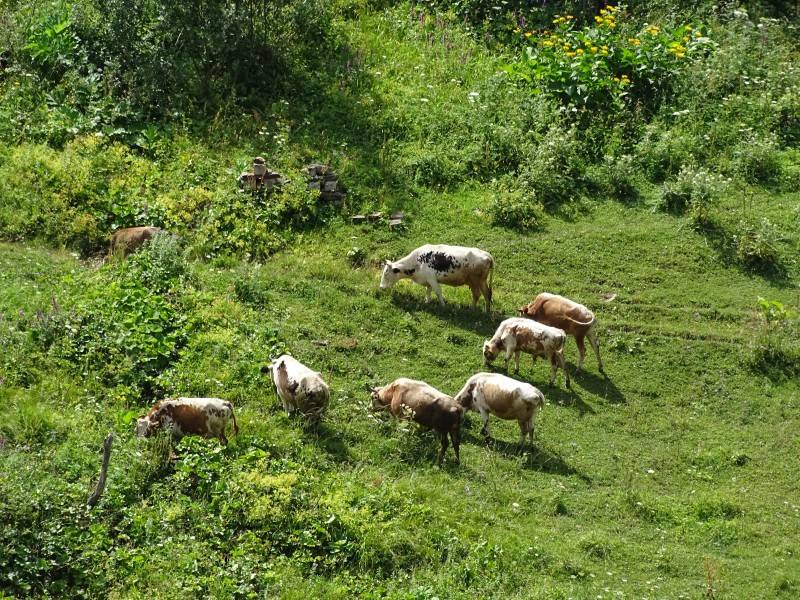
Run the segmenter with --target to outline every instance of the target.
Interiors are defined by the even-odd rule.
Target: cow
[[[135,227],[120,229],[113,233],[111,237],[107,260],[111,258],[118,252],[124,257],[136,251],[146,242],[151,239],[157,234],[165,232],[162,228],[151,226],[146,226],[142,227]]]
[[[261,372],[268,372],[276,388],[276,392],[282,403],[284,409],[290,415],[298,412],[305,418],[307,426],[314,427],[318,426],[323,414],[327,407],[330,396],[329,388],[319,373],[310,369],[289,355],[285,354],[279,357],[263,368]]]
[[[390,289],[400,279],[409,278],[426,288],[426,302],[430,302],[431,290],[435,292],[441,305],[445,304],[440,285],[459,286],[468,285],[472,293],[472,309],[476,308],[479,297],[483,294],[487,312],[491,310],[492,296],[492,280],[494,260],[490,254],[477,248],[443,245],[423,245],[397,261],[386,261],[384,266],[380,283],[380,290]]]
[[[448,446],[448,433],[452,443],[456,459],[456,464],[460,462],[459,450],[460,446],[461,425],[464,413],[464,409],[450,397],[422,381],[400,378],[383,387],[377,387],[370,390],[374,409],[387,409],[396,418],[405,419],[409,418],[424,427],[434,430],[440,438],[441,446],[437,462],[441,465]]]
[[[534,422],[537,412],[544,406],[545,398],[541,391],[527,383],[521,382],[501,374],[481,372],[470,377],[460,392],[455,396],[455,400],[466,410],[473,410],[480,414],[482,421],[482,434],[488,439],[490,435],[488,422],[490,413],[504,420],[517,420],[520,428],[520,451],[524,446],[526,434],[530,435],[531,444],[533,444],[534,432]]]
[[[600,373],[604,373],[604,367],[600,355],[596,331],[596,319],[593,313],[586,307],[562,296],[548,293],[541,293],[531,302],[517,310],[520,315],[537,321],[546,325],[564,330],[566,334],[574,337],[579,351],[579,359],[577,370],[582,368],[586,353],[585,349],[584,338],[587,337],[597,358]]]
[[[140,437],[149,437],[161,430],[169,431],[174,439],[178,440],[187,435],[199,435],[207,438],[212,437],[218,438],[222,444],[226,445],[228,441],[225,435],[226,426],[232,419],[234,436],[239,432],[232,404],[228,401],[217,398],[198,398],[180,397],[172,399],[166,399],[155,403],[147,414],[137,418],[136,434]]]
[[[513,353],[515,360],[515,373],[519,372],[520,353],[525,352],[532,355],[534,364],[538,355],[551,360],[551,373],[550,384],[553,385],[559,365],[565,374],[566,388],[570,388],[570,378],[565,366],[563,352],[567,336],[563,330],[548,326],[526,318],[513,317],[503,321],[498,327],[492,339],[484,341],[483,350],[484,361],[487,366],[493,362],[501,351],[505,350],[505,366],[507,370],[509,361]]]

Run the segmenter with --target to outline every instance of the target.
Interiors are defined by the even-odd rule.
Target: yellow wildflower
[[[601,24],[605,21],[599,16],[595,16],[594,18],[597,24]]]
[[[521,31],[520,28],[515,28],[513,31],[513,33],[519,33]]]
[[[633,45],[637,46],[641,44],[641,42],[639,39],[635,38],[629,38],[628,41]]]
[[[527,38],[530,38],[532,36],[532,32],[525,32],[524,36]]]
[[[684,36],[682,39],[683,42],[688,42],[690,39],[690,37],[688,36]]]
[[[546,40],[542,42],[542,45],[548,47],[553,46],[553,42],[549,40]]]
[[[689,24],[685,25],[684,29],[688,32],[688,31],[692,31],[692,28]]]
[[[593,45],[590,49],[590,51],[594,54],[596,54],[598,51],[598,47],[594,46]]]
[[[698,31],[697,30],[694,34],[695,37],[697,38],[701,37],[701,33]]]
[[[563,46],[564,51],[565,50],[569,50],[571,47],[570,45],[565,43]]]
[[[576,56],[576,52],[566,52],[566,55],[571,58]]]
[[[581,48],[578,48],[576,51],[577,54],[583,54],[584,52],[585,51]]]

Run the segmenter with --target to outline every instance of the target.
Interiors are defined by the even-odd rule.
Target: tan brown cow
[[[596,319],[593,313],[586,307],[562,296],[548,293],[541,293],[529,304],[518,309],[520,315],[550,326],[559,328],[575,338],[579,353],[578,371],[582,368],[586,353],[585,348],[584,337],[588,339],[597,358],[600,372],[604,373],[604,367],[600,355],[596,331]]]
[[[164,232],[162,228],[151,226],[143,226],[120,229],[114,232],[111,237],[108,256],[110,258],[119,252],[124,257],[137,251],[144,243],[153,238],[156,234]]]
[[[437,462],[442,462],[448,446],[448,433],[452,442],[457,464],[460,460],[460,433],[464,410],[454,399],[422,381],[400,378],[383,387],[373,388],[370,393],[375,408],[386,409],[396,418],[411,419],[424,427],[434,430],[442,443]]]
[[[526,435],[530,435],[531,445],[534,437],[534,422],[537,412],[544,406],[545,398],[541,391],[527,383],[521,382],[501,374],[484,372],[473,375],[454,399],[466,409],[478,412],[482,420],[482,433],[485,437],[490,438],[489,423],[489,415],[492,414],[504,420],[517,420],[520,428],[520,449],[523,448]]]
[[[503,321],[498,327],[492,339],[484,341],[483,352],[485,364],[490,365],[497,357],[501,351],[505,351],[505,366],[507,370],[509,361],[513,354],[515,361],[515,373],[519,372],[520,353],[524,352],[532,355],[534,365],[537,356],[546,357],[551,363],[551,373],[550,384],[554,384],[558,366],[565,372],[566,387],[570,388],[570,378],[565,366],[563,352],[566,341],[566,335],[563,330],[548,326],[529,319],[518,317],[513,317]]]
[[[139,437],[149,437],[160,430],[169,431],[176,440],[188,435],[199,435],[205,437],[216,437],[225,445],[228,441],[225,435],[225,430],[228,423],[232,419],[234,435],[238,433],[238,427],[231,402],[216,398],[194,398],[180,397],[173,399],[166,399],[155,403],[147,414],[138,418],[136,432]]]

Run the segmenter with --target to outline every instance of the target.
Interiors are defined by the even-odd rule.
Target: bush
[[[746,267],[755,271],[765,273],[781,274],[783,270],[778,244],[781,238],[779,231],[767,218],[763,218],[755,224],[743,220],[739,222],[733,240],[736,255],[739,261]]]
[[[523,190],[512,187],[508,183],[496,185],[491,203],[488,208],[488,212],[494,224],[521,230],[535,230],[542,226],[544,215],[543,207],[536,199],[536,192],[532,190]]]
[[[757,338],[749,358],[749,367],[755,371],[760,372],[775,380],[794,377],[800,374],[800,320],[796,311],[775,300],[769,300],[759,297],[758,306],[762,321],[761,330]]]
[[[682,63],[702,54],[714,46],[703,25],[684,25],[668,30],[651,23],[635,34],[625,22],[626,5],[606,6],[595,19],[595,25],[576,28],[576,21],[572,15],[559,16],[553,22],[553,31],[545,31],[535,37],[531,31],[515,30],[525,48],[525,57],[507,66],[509,72],[530,86],[534,93],[546,93],[557,97],[566,104],[595,110],[620,109],[627,103],[640,103],[654,108],[663,99]]]
[[[576,198],[580,193],[583,183],[583,174],[585,167],[582,148],[574,127],[567,130],[555,125],[536,143],[528,146],[525,158],[518,172],[518,187],[534,194],[537,200],[547,209],[552,210],[563,204]]]
[[[602,191],[609,196],[622,201],[634,201],[638,196],[637,183],[638,175],[633,156],[628,154],[617,157],[605,156],[599,170],[598,183]]]
[[[746,182],[751,184],[768,183],[778,180],[781,174],[781,166],[778,142],[774,135],[768,136],[756,136],[742,142],[733,148],[731,160],[729,167],[731,176],[737,176]]]
[[[696,224],[701,225],[708,222],[708,211],[719,195],[723,187],[721,178],[701,168],[683,167],[679,173],[676,179],[663,185],[660,193],[658,207],[663,210],[677,214],[682,214],[689,208],[693,220]]]
[[[635,161],[649,178],[655,181],[663,181],[669,177],[677,174],[683,165],[696,163],[698,141],[694,136],[676,127],[668,127],[664,124],[655,121],[646,128],[642,137],[635,149]]]

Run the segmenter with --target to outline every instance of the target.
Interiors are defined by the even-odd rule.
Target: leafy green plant
[[[536,191],[519,189],[514,186],[498,184],[495,188],[491,202],[488,207],[488,212],[493,223],[499,225],[521,230],[534,230],[542,227],[544,216],[544,210],[542,206],[536,199]]]
[[[777,228],[764,216],[756,223],[744,220],[740,221],[733,236],[733,242],[737,259],[747,268],[757,271],[769,273],[779,273],[783,271],[781,256],[778,246],[781,236]]]
[[[770,300],[759,296],[757,303],[760,314],[763,319],[763,324],[753,347],[749,360],[750,367],[755,371],[763,373],[773,379],[779,380],[800,374],[800,322],[797,311],[776,300]]]
[[[627,104],[638,103],[654,107],[663,99],[673,77],[678,73],[680,64],[713,47],[705,26],[685,24],[668,30],[651,23],[634,35],[630,34],[632,28],[625,23],[626,5],[610,6],[600,9],[600,14],[594,17],[595,24],[578,28],[573,15],[561,15],[553,20],[553,31],[546,30],[538,34],[518,28],[514,30],[524,48],[524,58],[506,66],[508,72],[528,84],[533,93],[547,93],[560,98],[565,104],[605,111],[610,107],[621,109]]]
[[[684,166],[675,179],[666,183],[662,186],[658,203],[658,207],[662,210],[678,214],[682,214],[688,209],[694,224],[701,226],[709,222],[709,211],[724,188],[724,181],[718,176],[702,168]]]

